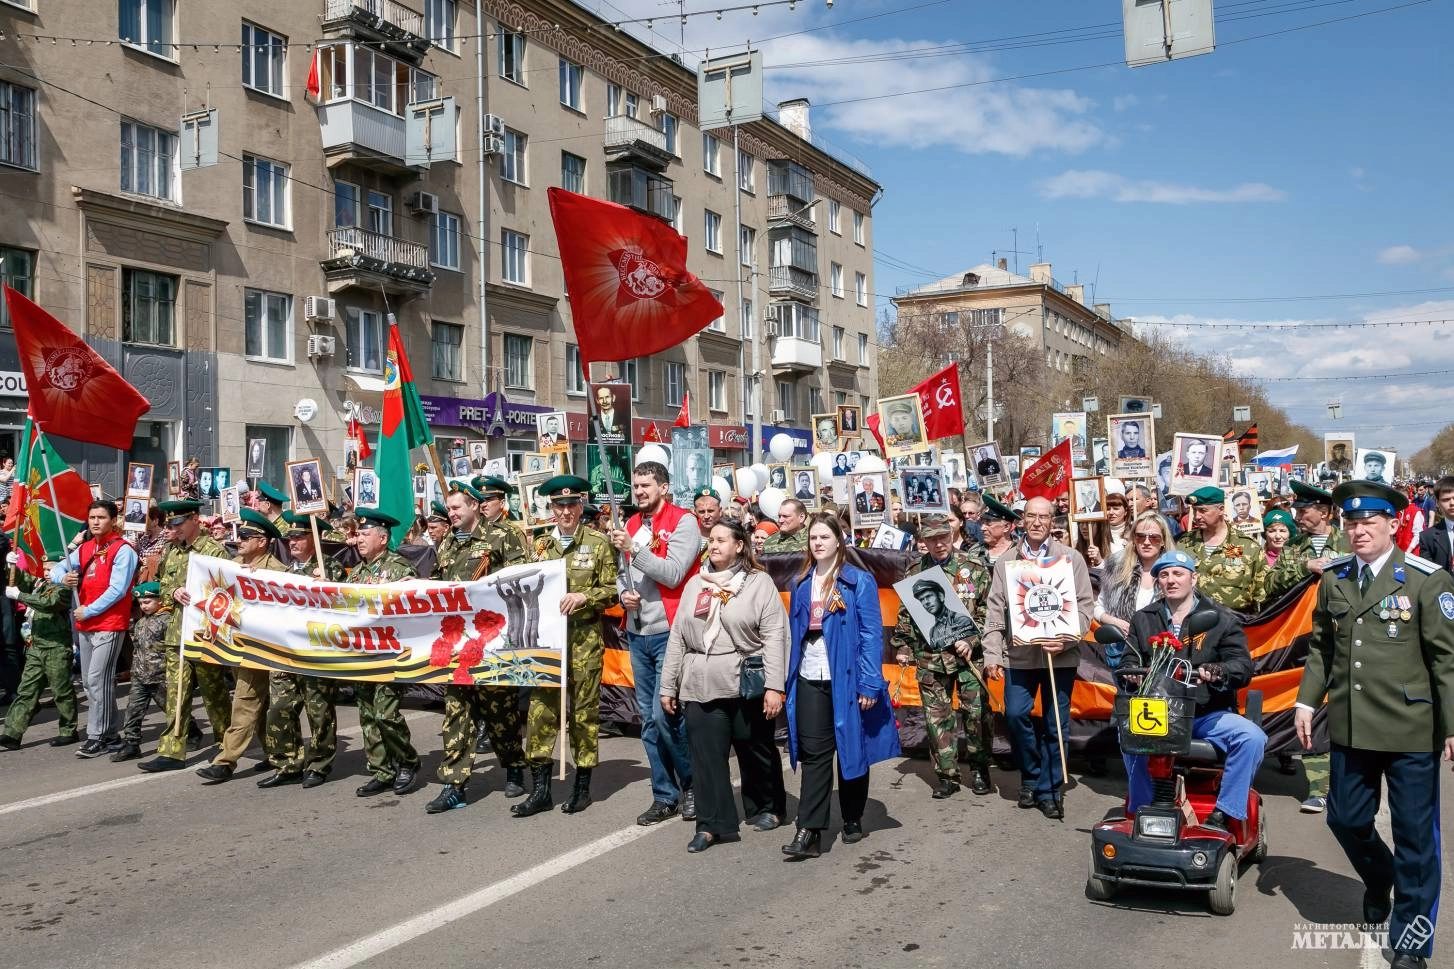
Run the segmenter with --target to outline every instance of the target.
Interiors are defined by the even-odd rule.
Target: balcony
[[[670,223],[674,218],[673,182],[641,167],[608,167],[608,200],[627,206],[645,214],[651,215]]]
[[[768,195],[768,218],[770,225],[793,225],[810,232],[816,232],[816,223],[813,217],[813,205],[788,195]]]
[[[642,164],[658,172],[663,171],[674,157],[667,148],[666,133],[651,125],[629,116],[621,115],[605,119],[604,147],[607,161],[630,161]]]
[[[818,296],[818,274],[793,266],[785,265],[781,266],[775,265],[769,268],[769,294],[776,297],[787,297],[808,300],[816,300]]]
[[[772,369],[776,372],[810,372],[819,370],[822,365],[822,349],[820,343],[792,336],[779,336],[773,343],[771,360]]]
[[[356,227],[338,227],[328,231],[327,258],[321,261],[330,294],[354,287],[377,291],[381,286],[390,295],[407,296],[425,295],[430,291],[436,275],[429,269],[427,246]]]
[[[770,223],[797,226],[809,232],[816,232],[816,225],[812,211],[813,201],[816,197],[816,181],[812,172],[798,163],[785,160],[773,160],[768,163],[768,214]]]
[[[430,44],[425,32],[423,15],[393,0],[326,0],[322,27],[326,34],[334,32],[368,41],[380,42],[387,51],[407,58],[416,64],[428,51]]]
[[[386,174],[400,176],[417,174],[417,169],[407,164],[407,125],[404,118],[361,101],[339,100],[320,105],[318,109],[325,160],[329,167],[350,163]]]

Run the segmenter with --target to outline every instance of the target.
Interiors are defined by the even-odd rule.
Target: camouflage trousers
[[[374,777],[384,783],[391,783],[398,769],[418,770],[421,759],[412,745],[409,729],[400,711],[397,690],[390,684],[359,681],[353,684],[368,769]]]
[[[1330,753],[1321,754],[1303,754],[1302,759],[1303,768],[1308,786],[1308,796],[1328,796],[1330,783]]]
[[[174,645],[168,645],[164,678],[165,698],[162,709],[167,718],[167,728],[158,741],[157,755],[177,759],[185,759],[191,700],[194,688],[200,690],[215,741],[221,741],[230,723],[231,705],[225,674],[222,667],[212,664],[190,661],[182,662]],[[183,714],[178,717],[179,702]]]
[[[568,681],[569,701],[568,726],[572,760],[577,768],[594,768],[598,763],[598,737],[604,641],[597,637],[593,643],[568,647]],[[535,688],[531,690],[527,716],[525,754],[527,762],[533,765],[552,763],[560,725],[560,689]]]
[[[163,709],[162,684],[143,683],[133,680],[130,685],[126,712],[120,735],[122,740],[129,743],[139,744],[141,740],[141,730],[145,717],[153,702]],[[192,721],[189,715],[187,719],[190,727]]]
[[[336,706],[337,682],[331,679],[274,671],[269,676],[270,700],[265,730],[264,746],[269,758],[281,774],[293,775],[308,771],[326,776],[330,774],[338,747]],[[311,736],[311,749],[304,745],[300,720],[304,714],[308,719]]]
[[[926,725],[927,739],[937,775],[957,782],[960,777],[958,751],[961,726],[968,760],[974,768],[988,767],[992,748],[992,728],[987,699],[975,669],[956,656],[948,655],[942,662],[954,672],[940,672],[920,666],[916,670]],[[951,697],[957,687],[960,706],[955,710]]]
[[[60,736],[76,736],[78,732],[78,707],[76,691],[72,677],[72,647],[66,645],[41,647],[31,646],[28,650],[16,693],[4,722],[3,732],[6,736],[19,739],[33,720],[43,688],[49,684],[57,710]]]
[[[442,784],[464,785],[471,775],[475,750],[475,722],[482,722],[501,766],[507,768],[523,767],[525,763],[521,741],[521,719],[518,706],[518,686],[474,687],[450,685],[445,687],[445,712],[441,729],[443,753],[437,775]]]

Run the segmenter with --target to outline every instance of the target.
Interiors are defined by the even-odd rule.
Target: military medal
[[[1398,630],[1396,623],[1390,622],[1387,628],[1387,634],[1389,638],[1396,638]]]

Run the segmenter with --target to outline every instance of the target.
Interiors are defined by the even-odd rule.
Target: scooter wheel
[[[1228,850],[1223,856],[1218,868],[1215,884],[1209,895],[1209,909],[1213,914],[1225,916],[1233,914],[1235,910],[1238,869],[1235,852]]]
[[[1259,832],[1257,841],[1246,857],[1249,862],[1254,864],[1262,862],[1267,857],[1269,849],[1267,823],[1267,818],[1265,812],[1259,810],[1258,815]]]
[[[1090,857],[1089,871],[1085,887],[1085,894],[1088,899],[1096,901],[1108,901],[1114,897],[1117,891],[1117,886],[1112,882],[1098,876],[1096,872],[1096,864],[1094,850],[1092,850]]]

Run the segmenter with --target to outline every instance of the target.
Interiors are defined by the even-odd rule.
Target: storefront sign
[[[744,450],[748,448],[750,442],[747,428],[741,425],[729,424],[711,424],[709,428],[709,445],[715,450]]]
[[[19,371],[0,371],[0,396],[21,397],[28,397],[28,389],[24,372]]]

